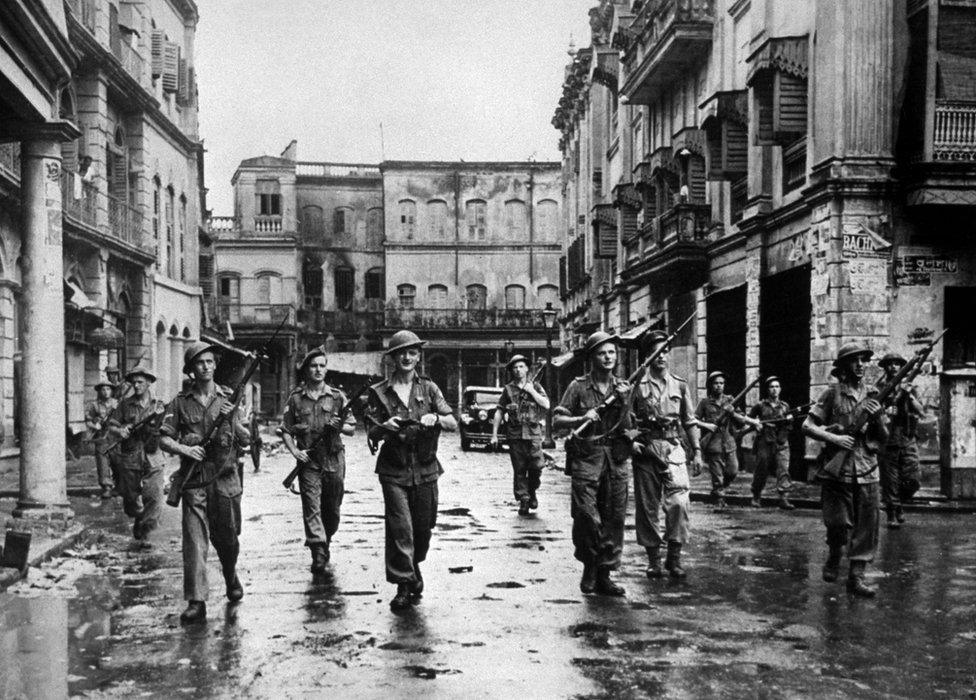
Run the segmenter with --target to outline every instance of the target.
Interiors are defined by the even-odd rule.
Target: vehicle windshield
[[[471,392],[466,395],[468,405],[474,404],[483,405],[496,405],[501,392],[482,392]]]

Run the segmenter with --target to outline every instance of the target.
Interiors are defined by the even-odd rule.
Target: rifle
[[[780,418],[768,419],[759,422],[763,425],[776,425],[791,422],[801,415],[806,414],[817,401],[812,401],[805,404],[800,405],[790,410],[786,416]],[[748,425],[741,428],[737,433],[737,437],[741,437],[756,429],[753,425]]]
[[[627,380],[631,385],[636,384],[650,365],[667,349],[677,336],[695,317],[694,311],[690,316],[675,329],[658,347],[655,351],[648,356]],[[616,403],[619,396],[614,392],[603,401],[595,410],[600,414],[604,412]],[[570,438],[579,438],[584,430],[590,426],[593,421],[585,420],[570,433]]]
[[[275,339],[289,318],[289,314],[285,314],[281,322],[272,335],[259,351],[254,354],[242,378],[235,387],[229,400],[232,405],[232,409],[226,413],[219,414],[198,444],[206,449],[219,429],[236,410],[243,397],[245,388],[251,377],[258,368],[263,357],[263,351],[268,348]],[[168,505],[175,507],[179,506],[182,494],[185,489],[185,484],[189,483],[194,475],[200,462],[194,460],[187,469],[182,463],[180,467],[171,478],[169,491],[166,501]]]
[[[725,412],[716,420],[716,430],[708,434],[702,446],[703,452],[707,446],[711,445],[712,440],[721,432],[728,422],[734,410],[735,404],[743,398],[755,385],[759,383],[761,378],[757,377],[731,399],[725,408]]]
[[[152,411],[141,419],[129,427],[130,432],[130,436],[140,429],[151,423],[152,421],[165,412],[165,404],[161,401],[155,400]],[[111,444],[98,450],[98,454],[103,456],[123,442],[127,438],[120,438]]]
[[[948,329],[944,329],[943,332],[917,351],[914,355],[877,393],[870,396],[883,406],[888,399],[910,375],[914,378],[921,370],[922,366],[930,353],[946,333]],[[822,452],[824,472],[838,479],[850,450],[828,443]],[[859,403],[854,410],[854,416],[849,426],[845,429],[835,424],[827,427],[826,430],[834,434],[856,437],[863,431],[872,417]],[[880,447],[873,445],[869,440],[865,444],[875,452]]]
[[[341,406],[337,414],[340,419],[340,423],[344,422],[349,413],[352,409],[356,401],[370,385],[372,382],[367,382],[356,394],[348,398],[345,403]],[[299,462],[288,474],[282,482],[283,486],[290,491],[297,494],[301,492],[294,489],[293,485],[305,463]],[[311,454],[326,437],[331,435],[337,429],[327,424],[319,434],[305,449],[311,458]]]

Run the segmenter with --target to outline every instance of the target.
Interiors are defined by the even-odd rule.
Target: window
[[[322,208],[315,205],[307,205],[302,208],[302,217],[301,222],[303,235],[308,239],[316,239],[324,236],[324,221]]]
[[[353,211],[345,207],[339,207],[334,210],[333,217],[333,234],[336,236],[342,236],[352,232],[353,224]]]
[[[544,241],[553,241],[557,239],[558,216],[558,205],[554,200],[546,199],[537,203],[535,207],[536,227],[535,236],[537,240]]]
[[[466,221],[468,229],[468,236],[469,240],[481,241],[486,240],[486,202],[482,200],[471,200],[466,203]]]
[[[172,186],[166,187],[165,200],[165,224],[166,246],[166,274],[171,279],[175,278],[176,261],[175,256],[175,235],[176,235],[174,218],[175,214],[175,194]]]
[[[553,285],[540,285],[537,291],[537,306],[540,308],[546,308],[547,303],[551,303],[554,308],[559,308],[559,290],[557,286]]]
[[[428,286],[427,295],[427,304],[429,308],[440,309],[447,308],[447,297],[448,291],[446,285],[436,284]]]
[[[400,308],[407,309],[413,309],[416,295],[416,286],[409,284],[402,284],[397,287],[398,300]]]
[[[505,219],[508,238],[516,240],[527,238],[526,233],[526,206],[524,202],[520,200],[510,200],[505,203]]]
[[[376,207],[368,209],[366,217],[366,246],[370,248],[375,248],[382,247],[383,243],[383,212],[382,208]]]
[[[353,302],[355,293],[354,270],[348,267],[340,267],[335,270],[334,275],[335,293],[336,305],[339,310],[351,310],[353,306]]]
[[[237,276],[222,275],[219,280],[219,300],[220,312],[219,317],[223,320],[228,320],[232,322],[238,322],[240,319],[240,280]]]
[[[259,216],[281,216],[281,205],[280,184],[278,180],[260,179],[255,182],[256,204],[257,212]]]
[[[446,202],[442,200],[432,200],[427,203],[429,226],[429,234],[430,238],[435,240],[446,239],[450,237],[448,226],[448,206]]]
[[[256,300],[258,304],[268,305],[281,303],[282,291],[281,277],[278,273],[261,273],[256,277],[257,285],[257,289]]]
[[[182,194],[180,198],[179,229],[178,248],[177,253],[179,261],[180,281],[185,282],[187,280],[185,255],[186,247],[187,215],[187,198]]]
[[[505,309],[525,309],[525,288],[520,285],[508,285],[505,289]]]
[[[405,239],[410,240],[414,238],[416,230],[416,204],[413,200],[405,199],[398,202],[398,208],[401,234]]]
[[[466,287],[467,308],[470,310],[485,310],[487,302],[487,288],[483,285],[477,284],[473,284]]]
[[[161,212],[161,183],[159,177],[153,178],[152,221],[152,225],[154,241],[156,248],[156,269],[162,269],[163,265],[161,258],[163,251],[160,238],[161,228],[160,216]]]
[[[304,304],[306,308],[313,309],[318,309],[322,308],[323,272],[320,262],[316,259],[312,258],[305,258],[303,265],[303,274]]]
[[[385,284],[383,268],[372,268],[365,273],[364,281],[365,291],[365,296],[367,300],[382,300],[385,295],[384,288]]]
[[[643,123],[642,116],[639,111],[631,127],[631,134],[632,162],[634,166],[643,161],[645,155],[643,140]]]

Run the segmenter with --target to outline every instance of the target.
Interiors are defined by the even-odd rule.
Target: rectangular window
[[[399,307],[405,309],[413,309],[414,307],[416,291],[414,285],[401,285],[397,287]]]
[[[321,267],[315,260],[306,260],[304,265],[303,274],[304,302],[305,308],[318,309],[322,308],[322,300],[323,272]]]
[[[355,290],[354,283],[354,271],[350,268],[338,268],[335,272],[335,295],[337,308],[341,310],[348,310],[352,309]]]
[[[259,215],[264,216],[281,216],[280,194],[258,194]]]
[[[384,275],[382,270],[370,270],[366,272],[364,280],[365,292],[365,296],[367,300],[374,299],[382,299],[384,295]]]
[[[469,240],[486,240],[486,203],[482,201],[467,202],[467,208],[466,217],[468,228]]]
[[[175,230],[174,212],[175,206],[173,189],[168,188],[166,193],[165,206],[165,224],[166,246],[166,273],[168,277],[175,278],[175,274],[176,264],[174,246]]]
[[[335,209],[334,214],[333,229],[334,235],[344,235],[346,232],[346,211],[342,209]]]
[[[524,287],[517,285],[509,285],[505,291],[505,303],[506,309],[525,309],[525,291]]]
[[[152,223],[154,241],[156,249],[156,268],[160,270],[161,266],[160,257],[162,253],[160,237],[161,225],[160,223],[161,203],[160,182],[154,180]]]
[[[179,244],[178,249],[180,276],[180,280],[185,282],[187,277],[186,272],[186,260],[185,262],[186,244],[187,214],[187,203],[185,198],[181,198],[180,207],[179,230]]]

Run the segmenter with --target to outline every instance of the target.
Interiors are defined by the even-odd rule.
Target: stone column
[[[61,157],[58,138],[54,137],[28,137],[23,141],[21,159],[22,250],[24,315],[29,321],[25,326],[23,339],[20,494],[14,518],[67,521],[72,515],[67,498],[65,452],[65,349],[62,244]]]

